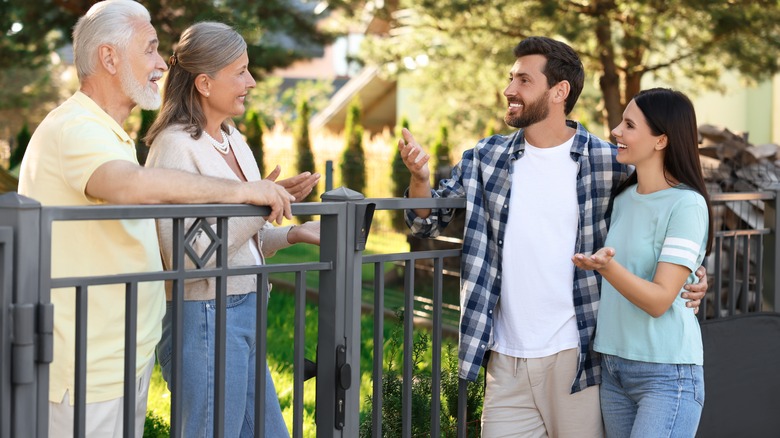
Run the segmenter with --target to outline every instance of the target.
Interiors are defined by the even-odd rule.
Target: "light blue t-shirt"
[[[700,194],[683,185],[645,195],[638,194],[634,185],[622,192],[615,200],[611,223],[605,245],[615,248],[615,260],[637,276],[652,282],[658,262],[666,262],[684,266],[691,271],[687,283],[697,283],[695,271],[701,264],[705,253],[708,229],[708,212],[705,200]],[[685,306],[685,300],[678,295],[669,309],[660,317],[654,318],[625,298],[609,282],[603,280],[594,347],[596,351],[631,360],[659,363],[703,365],[703,349],[699,324],[693,310]]]

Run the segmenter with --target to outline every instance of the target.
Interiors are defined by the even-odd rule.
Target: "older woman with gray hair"
[[[162,108],[146,138],[151,147],[146,166],[172,168],[200,174],[243,181],[254,181],[262,178],[251,151],[230,119],[244,113],[246,95],[257,84],[250,73],[246,42],[235,30],[221,23],[201,22],[184,31],[169,62],[170,70],[165,87]],[[184,286],[182,403],[184,436],[211,436],[213,431],[214,355],[216,304],[216,278],[187,279]],[[227,281],[226,326],[225,437],[254,436],[256,314],[257,291],[262,290],[255,275],[229,277]],[[300,226],[272,227],[263,217],[233,217],[228,222],[228,263],[229,267],[258,265],[279,249],[299,242],[319,244],[319,222],[308,222]],[[265,436],[272,437],[288,436],[270,372],[266,365]],[[171,288],[167,287],[168,309],[163,321],[163,335],[157,351],[164,379],[171,383],[173,324],[171,312]],[[160,219],[157,223],[165,268],[172,268],[172,220]],[[320,177],[307,172],[296,177],[304,189],[299,198],[307,195]],[[204,232],[191,243],[197,252],[202,254],[211,242]],[[214,266],[213,256],[206,266]],[[185,228],[191,226],[191,219],[186,221]]]

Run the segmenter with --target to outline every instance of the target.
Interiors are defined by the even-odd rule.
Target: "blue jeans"
[[[215,300],[201,301],[185,301],[183,315],[183,336],[182,385],[183,437],[213,437],[214,405],[213,401],[215,325],[216,311]],[[227,296],[226,319],[225,425],[225,437],[254,437],[256,323],[256,293]],[[289,437],[269,369],[266,365],[265,424],[265,437]],[[171,390],[171,359],[173,350],[172,315],[172,304],[168,303],[166,314],[163,320],[162,338],[157,347],[157,354],[163,376]]]
[[[601,407],[607,437],[614,438],[630,437],[634,438],[687,437],[694,437],[699,423],[704,401],[704,388],[703,367],[696,365],[665,364],[634,361],[604,354],[602,364],[602,381],[600,389]]]

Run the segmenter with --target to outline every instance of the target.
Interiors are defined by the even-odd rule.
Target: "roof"
[[[360,99],[361,110],[361,124],[367,132],[374,134],[380,132],[386,128],[392,129],[396,124],[396,113],[397,85],[395,81],[388,81],[380,77],[378,67],[366,67],[357,75],[352,78],[332,96],[327,106],[312,117],[310,121],[311,130],[325,129],[335,132],[340,132],[344,130],[348,106],[356,96]]]

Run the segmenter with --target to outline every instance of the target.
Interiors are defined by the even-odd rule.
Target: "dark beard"
[[[512,127],[520,129],[545,120],[549,114],[549,108],[547,105],[549,90],[529,105],[524,106],[521,117],[513,117],[508,114],[506,115],[504,120],[506,124]]]

